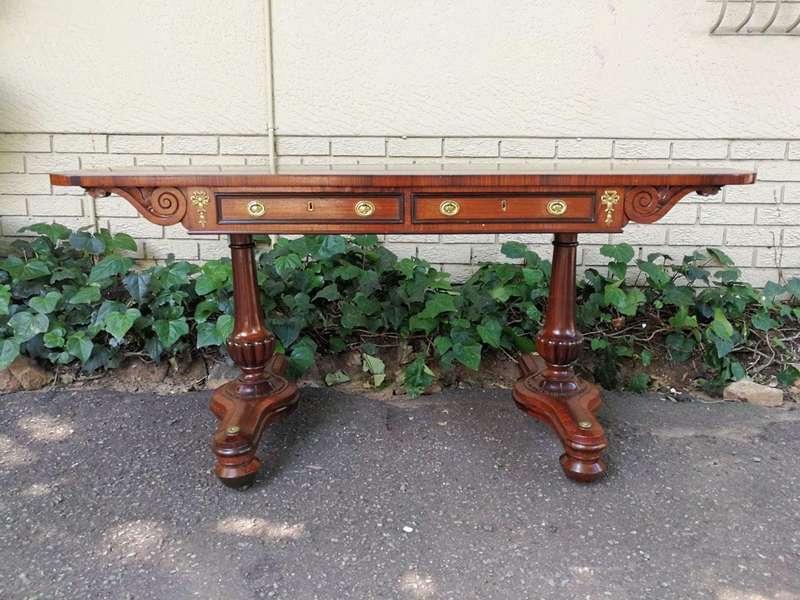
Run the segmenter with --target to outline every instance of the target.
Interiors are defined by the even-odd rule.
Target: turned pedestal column
[[[274,355],[275,337],[265,328],[257,283],[252,236],[248,234],[231,234],[230,239],[234,295],[234,330],[227,342],[228,353],[241,370],[241,374],[236,380],[217,389],[212,396],[210,408],[220,421],[217,431],[212,440],[212,447],[217,459],[215,473],[223,483],[231,487],[248,486],[254,479],[261,465],[256,455],[257,447],[266,424],[295,405],[297,398],[297,387],[282,376],[286,363],[282,356]]]
[[[600,395],[597,387],[582,380],[575,375],[572,365],[578,357],[582,343],[582,337],[575,325],[575,297],[577,234],[558,233],[554,237],[554,248],[548,305],[543,327],[536,339],[537,350],[544,362],[545,367],[538,370],[530,355],[520,358],[521,377],[515,385],[513,391],[514,400],[522,410],[543,421],[556,431],[566,451],[559,459],[565,474],[572,479],[586,482],[595,480],[604,473],[606,467],[602,454],[607,445],[604,432],[594,415],[600,404]]]

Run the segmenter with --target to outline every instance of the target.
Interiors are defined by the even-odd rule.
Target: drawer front
[[[218,193],[216,197],[219,224],[254,223],[359,223],[367,222],[398,223],[403,222],[403,194],[371,194],[362,196],[327,194],[306,194],[288,195],[284,193],[278,194],[230,194]]]
[[[594,194],[560,194],[544,193],[542,194],[469,194],[452,195],[442,194],[414,194],[412,202],[412,218],[415,223],[476,222],[551,222],[594,222],[596,218],[595,199]]]

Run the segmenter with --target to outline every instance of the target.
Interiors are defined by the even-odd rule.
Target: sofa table
[[[552,426],[565,448],[559,462],[568,478],[592,482],[605,472],[606,437],[594,414],[600,404],[599,388],[575,376],[573,368],[583,340],[575,325],[576,253],[579,233],[620,233],[628,222],[653,223],[666,214],[680,199],[693,191],[703,196],[715,194],[724,185],[754,183],[755,173],[705,168],[645,169],[622,167],[537,170],[520,166],[495,165],[422,167],[408,166],[288,167],[273,171],[257,168],[194,168],[88,171],[51,174],[52,185],[81,186],[95,198],[114,194],[127,199],[148,221],[165,226],[180,223],[192,234],[229,234],[234,286],[234,331],[227,341],[229,354],[242,371],[239,378],[214,391],[210,407],[220,422],[211,444],[217,459],[215,471],[222,482],[234,488],[251,484],[261,466],[256,451],[265,425],[296,406],[298,387],[284,377],[285,359],[274,353],[275,337],[265,328],[256,277],[252,234],[443,234],[548,232],[554,233],[551,284],[544,325],[536,338],[536,347],[544,363],[540,370],[529,354],[519,360],[521,376],[513,388],[513,399],[522,410]]]

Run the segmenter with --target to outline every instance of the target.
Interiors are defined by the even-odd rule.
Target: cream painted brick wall
[[[10,152],[14,151],[23,152],[49,152],[51,149],[51,136],[46,134],[4,133],[0,135],[0,152]]]
[[[447,138],[444,143],[444,155],[451,157],[497,157],[499,154],[499,139],[475,138]]]
[[[25,173],[25,165],[24,156],[20,154],[12,154],[0,154],[0,173]]]
[[[388,156],[405,157],[435,157],[442,156],[442,149],[443,143],[441,139],[437,138],[401,138],[399,139],[389,139],[387,147]]]
[[[643,160],[653,164],[753,167],[759,169],[759,182],[752,186],[729,187],[714,197],[687,196],[661,222],[651,226],[629,225],[622,235],[581,234],[581,268],[606,263],[599,251],[601,244],[625,241],[635,246],[640,257],[659,250],[678,258],[696,248],[715,245],[724,249],[756,284],[772,277],[797,275],[800,270],[800,140],[568,139],[513,137],[291,136],[278,136],[278,164],[413,163],[491,163],[505,161],[546,168],[556,163],[565,168],[587,162],[598,166],[635,164]],[[51,170],[140,166],[166,167],[259,164],[267,163],[268,137],[263,135],[191,135],[102,133],[68,134],[56,132],[41,134],[0,134],[0,230],[4,236],[16,236],[20,227],[37,222],[56,220],[74,228],[91,224],[92,200],[79,188],[50,187],[47,175]],[[418,256],[453,273],[455,281],[465,280],[483,261],[506,260],[499,251],[503,242],[516,239],[548,258],[551,251],[549,234],[481,234],[473,235],[385,235],[386,246],[401,257]],[[94,201],[100,226],[132,235],[141,242],[140,258],[161,260],[171,253],[181,259],[202,260],[228,255],[227,241],[214,235],[191,237],[178,227],[165,228],[145,221],[125,200],[113,196]]]
[[[670,157],[671,143],[667,140],[618,140],[614,146],[614,156],[623,159],[666,159]]]
[[[565,158],[606,158],[612,156],[612,151],[613,141],[600,139],[562,139],[558,141],[557,152],[558,157]]]
[[[153,135],[111,135],[109,138],[109,151],[113,153],[133,154],[160,153],[162,150],[162,137]]]
[[[385,156],[386,152],[386,143],[384,138],[355,137],[353,138],[334,138],[331,142],[331,153],[335,156]]]
[[[53,150],[56,152],[98,152],[102,153],[107,152],[107,136],[91,134],[90,135],[76,134],[66,134],[62,135],[58,134],[53,136]]]
[[[268,136],[222,136],[219,140],[221,154],[247,155],[252,154],[268,154]]]
[[[512,138],[500,140],[500,154],[503,157],[516,158],[551,158],[555,156],[556,146],[556,140],[552,139],[540,139]]]
[[[758,141],[748,140],[746,141],[735,141],[731,143],[730,152],[730,158],[735,159],[781,159],[786,156],[787,144],[782,141]]]

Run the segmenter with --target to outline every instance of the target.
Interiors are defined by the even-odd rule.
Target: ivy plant
[[[434,384],[438,372],[458,367],[477,370],[488,351],[508,355],[535,351],[534,336],[541,325],[546,305],[551,265],[520,242],[506,242],[501,249],[509,261],[482,265],[463,285],[453,285],[448,274],[417,258],[398,259],[372,235],[347,237],[334,235],[281,238],[258,256],[258,283],[267,324],[289,362],[289,375],[298,377],[311,366],[317,353],[361,352],[363,373],[372,387],[385,386],[389,377],[379,352],[398,348],[402,366],[398,383],[415,396]],[[225,351],[225,341],[233,329],[233,286],[230,260],[211,260],[200,266],[175,259],[140,270],[127,253],[136,251],[135,241],[123,233],[72,231],[58,224],[35,224],[27,229],[35,237],[16,240],[0,264],[0,368],[6,368],[20,353],[58,367],[70,366],[88,372],[116,367],[125,356],[144,355],[157,362],[188,351]],[[790,385],[800,376],[796,362],[800,323],[800,279],[768,283],[762,291],[745,282],[729,257],[718,249],[699,250],[677,261],[664,254],[652,254],[643,260],[629,244],[603,245],[600,253],[609,259],[606,268],[586,270],[577,283],[577,318],[593,363],[594,378],[607,388],[623,385],[640,392],[652,384],[646,371],[656,355],[678,364],[692,361],[700,384],[715,392],[731,380],[775,373],[781,384]],[[329,386],[350,380],[345,372],[327,374]]]

